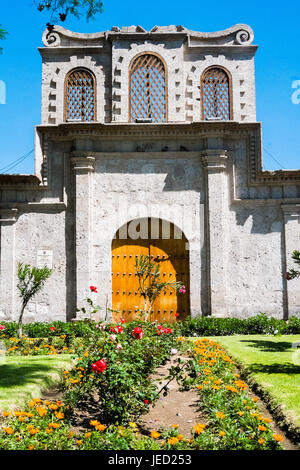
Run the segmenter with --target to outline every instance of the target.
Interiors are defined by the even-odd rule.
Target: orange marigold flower
[[[201,434],[204,430],[206,426],[206,424],[200,423],[196,424],[198,425],[193,426],[193,428],[197,434]]]
[[[78,446],[82,445],[82,440],[77,440],[76,443]]]
[[[259,425],[258,428],[260,431],[266,431],[267,429],[265,426],[261,425]]]
[[[200,390],[203,389],[203,385],[197,385],[197,387],[196,388]]]
[[[168,439],[168,443],[171,445],[175,445],[179,442],[178,438],[174,437],[172,437]]]
[[[223,435],[224,437],[226,433],[225,432],[221,430],[220,432],[219,430],[219,435],[223,437]]]
[[[260,438],[259,440],[258,438],[258,443],[261,445],[263,445],[265,441],[265,440]]]
[[[55,415],[57,419],[64,419],[64,413],[60,412],[61,411],[57,412],[55,410]]]
[[[253,397],[252,401],[253,400],[255,402],[256,402],[260,399],[257,397]]]
[[[151,431],[150,436],[154,439],[158,439],[156,438],[160,437],[161,434],[158,432],[154,430],[155,431]]]
[[[5,411],[3,413],[4,418],[5,417],[6,417],[10,416],[11,412]]]
[[[14,431],[13,428],[9,427],[5,427],[3,428],[6,433],[9,434],[13,434]]]
[[[36,409],[38,413],[41,417],[45,416],[47,413],[47,409],[45,407],[41,406],[37,407]]]
[[[224,419],[225,418],[225,414],[222,412],[217,411],[216,414],[219,419]]]
[[[278,434],[273,434],[273,437],[276,441],[281,442],[283,441],[283,436]]]
[[[85,439],[87,439],[91,436],[91,432],[86,432],[85,435]]]

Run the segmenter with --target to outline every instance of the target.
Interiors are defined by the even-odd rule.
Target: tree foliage
[[[101,0],[34,0],[35,5],[40,12],[46,11],[46,12],[50,13],[50,22],[56,22],[60,21],[64,22],[68,16],[73,16],[79,19],[81,17],[85,15],[87,20],[91,19],[95,17],[97,13],[103,13],[103,4]]]
[[[24,311],[28,303],[43,287],[46,281],[50,277],[52,270],[46,267],[40,268],[32,267],[28,264],[18,263],[18,269],[17,273],[18,279],[17,287],[19,291],[22,302],[21,311],[19,316],[18,325],[18,334],[20,338],[22,334],[22,323]]]
[[[8,33],[3,28],[2,30],[2,26],[0,23],[0,40],[4,40],[6,37]],[[2,53],[2,49],[0,46],[0,54]]]

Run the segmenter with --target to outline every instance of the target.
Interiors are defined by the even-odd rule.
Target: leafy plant
[[[22,325],[23,315],[26,307],[28,303],[43,287],[46,281],[50,276],[53,270],[46,267],[40,268],[32,267],[28,264],[18,263],[18,272],[17,270],[18,282],[17,287],[19,291],[22,302],[21,310],[19,315],[18,324],[18,333],[19,339],[22,335]]]
[[[184,287],[182,283],[178,281],[168,282],[161,282],[160,277],[160,265],[156,263],[151,261],[150,256],[142,255],[136,258],[135,267],[139,283],[139,289],[140,294],[144,299],[144,308],[142,314],[143,319],[147,321],[149,317],[152,310],[153,305],[155,301],[165,289],[169,288],[173,288],[177,291]]]
[[[286,279],[289,280],[293,279],[298,278],[300,277],[300,270],[291,269],[290,271],[286,273]],[[296,250],[295,249],[292,253],[292,258],[297,265],[300,266],[300,251]]]

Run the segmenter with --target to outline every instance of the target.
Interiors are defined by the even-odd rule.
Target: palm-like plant
[[[156,263],[151,261],[150,256],[145,255],[141,255],[136,258],[135,267],[139,283],[139,290],[140,294],[144,299],[144,305],[143,316],[145,321],[148,320],[152,310],[155,301],[165,289],[169,287],[174,289],[177,291],[182,288],[183,284],[179,281],[167,282],[161,282],[160,277],[160,265]]]

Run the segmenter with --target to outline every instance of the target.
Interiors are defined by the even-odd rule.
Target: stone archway
[[[113,315],[114,322],[124,317],[128,320],[136,319],[138,314],[137,308],[143,308],[144,302],[138,290],[139,285],[137,276],[135,272],[135,259],[141,255],[149,255],[153,261],[157,262],[160,266],[161,280],[180,281],[186,286],[186,294],[180,294],[173,288],[167,288],[155,302],[150,320],[157,320],[161,322],[174,322],[177,318],[183,320],[189,313],[190,307],[189,284],[189,260],[188,241],[180,229],[171,223],[160,219],[150,218],[132,220],[118,230],[112,242],[112,308],[120,312]],[[176,312],[180,316],[175,316]]]

